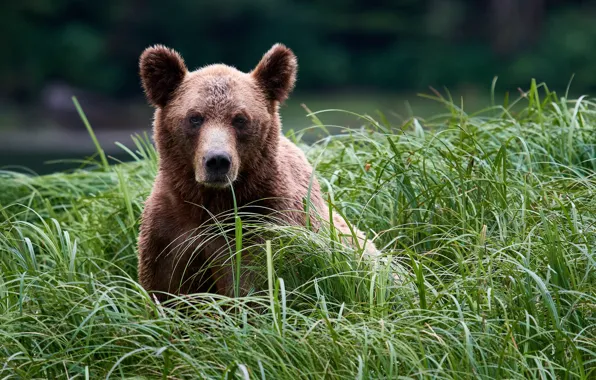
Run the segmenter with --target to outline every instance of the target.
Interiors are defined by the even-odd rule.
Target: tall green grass
[[[107,165],[103,158],[87,170],[36,177],[10,172],[0,172],[0,375],[4,378],[238,378],[242,379],[341,378],[421,378],[462,379],[493,378],[588,379],[596,377],[596,102],[587,98],[569,100],[533,83],[529,91],[512,104],[494,105],[473,116],[466,113],[462,103],[437,94],[431,98],[445,105],[446,113],[427,120],[412,118],[402,125],[389,125],[382,116],[354,115],[363,128],[328,137],[306,148],[332,205],[372,238],[384,257],[372,263],[362,259],[359,251],[343,246],[329,229],[318,232],[269,224],[258,231],[268,242],[256,247],[248,235],[230,249],[231,260],[238,251],[252,251],[264,290],[236,300],[211,294],[177,298],[172,305],[156,304],[136,282],[136,243],[138,219],[156,171],[156,153],[146,137],[136,137],[132,163]],[[213,232],[240,236],[247,215],[233,209],[236,225],[218,226]],[[320,124],[325,113],[311,114],[315,124]]]

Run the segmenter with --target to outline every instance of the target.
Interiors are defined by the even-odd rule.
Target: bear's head
[[[166,170],[176,171],[177,175],[191,175],[200,185],[212,188],[224,188],[235,181],[245,173],[255,173],[271,165],[277,151],[280,128],[278,105],[288,97],[295,84],[297,67],[296,57],[291,50],[280,44],[275,44],[263,57],[256,67],[248,74],[226,65],[220,64],[207,66],[189,73],[181,56],[175,51],[160,45],[147,48],[142,54],[140,60],[140,76],[147,99],[156,108],[154,124],[154,137],[160,156],[160,165],[170,165]]]

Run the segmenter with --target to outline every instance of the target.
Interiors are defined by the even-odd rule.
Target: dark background
[[[245,71],[252,69],[264,52],[275,42],[283,42],[294,50],[299,60],[299,79],[296,93],[282,110],[284,129],[299,129],[311,125],[300,104],[305,103],[310,109],[339,108],[371,113],[378,109],[397,117],[408,112],[403,101],[408,100],[415,113],[422,115],[435,111],[434,105],[416,98],[416,92],[428,92],[428,87],[446,88],[463,97],[469,110],[487,105],[491,81],[498,75],[497,93],[517,92],[518,87],[527,88],[532,77],[563,93],[573,75],[572,94],[591,93],[596,87],[596,7],[595,1],[565,0],[369,0],[365,1],[345,0],[308,1],[300,0],[228,0],[206,1],[109,0],[103,1],[61,0],[30,0],[26,1],[3,1],[0,5],[0,166],[23,165],[42,171],[62,169],[58,166],[39,166],[46,159],[80,157],[92,153],[90,140],[72,105],[71,95],[78,97],[106,150],[115,154],[120,151],[113,143],[116,139],[127,144],[131,133],[150,129],[151,109],[144,104],[137,74],[138,57],[144,48],[155,43],[165,44],[179,51],[191,69],[215,62],[227,63]],[[348,124],[352,122],[340,117],[331,121]]]

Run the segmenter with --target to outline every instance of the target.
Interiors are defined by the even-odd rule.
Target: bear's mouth
[[[212,175],[202,176],[197,173],[195,180],[201,185],[209,188],[218,189],[224,189],[230,187],[232,183],[236,180],[236,176],[231,173],[220,175]]]
[[[224,189],[230,186],[230,182],[228,181],[214,180],[216,181],[205,181],[201,182],[201,184],[207,187],[217,189]]]

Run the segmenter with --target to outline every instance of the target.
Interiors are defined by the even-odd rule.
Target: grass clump
[[[384,257],[373,266],[361,260],[358,252],[340,244],[329,233],[269,225],[264,232],[272,236],[267,245],[250,247],[249,238],[238,249],[260,251],[265,291],[234,300],[210,294],[178,299],[174,308],[155,303],[135,281],[138,217],[156,171],[156,154],[146,138],[137,138],[133,163],[106,166],[103,158],[96,169],[36,177],[8,172],[0,172],[0,373],[3,378],[121,378],[359,378],[569,378],[588,379],[596,377],[596,103],[586,97],[570,101],[535,84],[513,105],[495,106],[471,116],[449,99],[437,96],[449,112],[427,120],[412,118],[396,128],[381,117],[358,116],[364,127],[322,139],[307,150],[334,207],[374,238]]]

